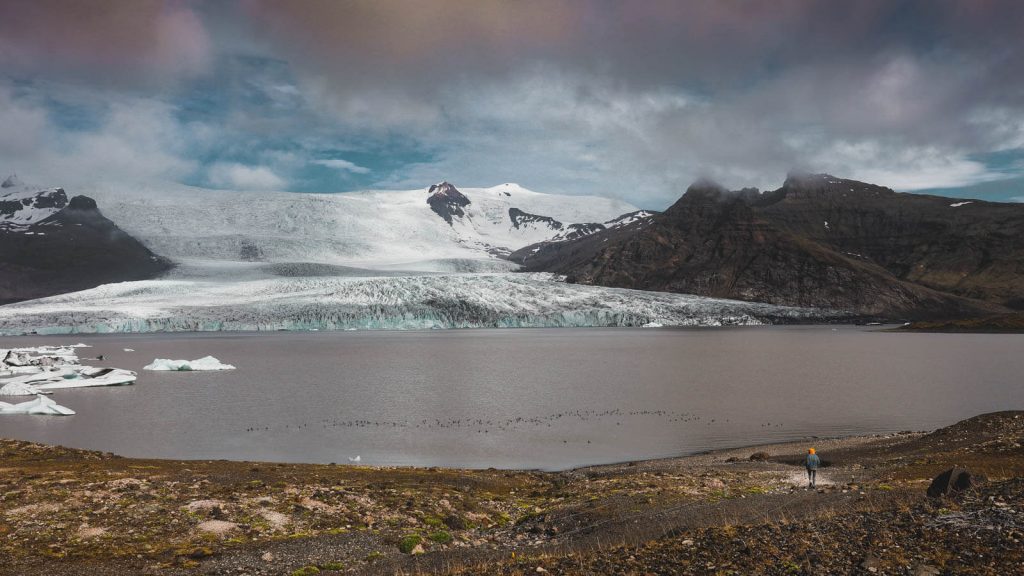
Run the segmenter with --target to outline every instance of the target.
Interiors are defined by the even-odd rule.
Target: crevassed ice
[[[567,284],[550,274],[494,273],[383,277],[274,277],[241,282],[227,279],[137,281],[105,285],[89,290],[0,307],[0,332],[14,334],[33,332],[45,334],[171,331],[266,330],[426,329],[435,328],[641,326],[653,322],[668,326],[719,326],[819,320],[840,316],[843,312],[780,306],[686,295]]]

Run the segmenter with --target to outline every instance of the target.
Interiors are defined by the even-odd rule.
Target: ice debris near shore
[[[235,369],[235,366],[223,363],[213,356],[207,356],[194,360],[182,360],[156,359],[150,364],[144,367],[144,370],[157,371],[210,371],[231,370]]]
[[[58,404],[54,401],[44,396],[40,395],[34,400],[16,404],[11,404],[4,402],[0,402],[0,414],[53,415],[73,415],[76,413],[71,409]]]
[[[43,393],[39,389],[32,385],[21,381],[16,381],[19,379],[13,379],[2,386],[0,386],[0,396],[28,396],[37,395]]]
[[[42,346],[0,350],[0,396],[36,396],[36,400],[15,404],[0,402],[0,414],[74,415],[74,411],[41,395],[61,389],[134,384],[137,376],[133,371],[117,368],[94,367],[80,364],[76,349],[90,347],[82,343],[69,346]]]

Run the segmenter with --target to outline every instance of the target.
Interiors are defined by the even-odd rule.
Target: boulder
[[[749,461],[767,461],[770,457],[768,453],[764,452],[756,452],[749,457]]]
[[[943,472],[934,478],[927,491],[929,497],[937,498],[945,496],[952,496],[974,487],[979,483],[977,478],[964,469],[955,467]]]

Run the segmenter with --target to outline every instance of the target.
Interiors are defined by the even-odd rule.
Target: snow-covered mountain
[[[426,189],[338,194],[237,193],[176,186],[153,189],[89,190],[116,224],[177,266],[160,279],[98,284],[69,287],[79,291],[0,307],[0,333],[183,330],[374,329],[533,326],[723,325],[832,318],[833,312],[667,294],[582,286],[563,282],[555,275],[509,273],[519,266],[500,257],[525,246],[564,242],[652,217],[624,202],[603,198],[540,194],[513,184],[461,190],[444,181]],[[8,228],[9,259],[26,256],[25,241],[50,248],[29,259],[42,263],[44,253],[72,257],[79,263],[109,253],[138,271],[142,264],[92,240],[51,245],[59,237],[27,235],[48,223],[77,235],[95,229],[119,233],[125,247],[134,241],[101,215],[91,197],[79,196],[68,200],[62,189],[28,192],[10,190],[2,207]],[[140,245],[136,251],[162,269],[167,265]],[[52,267],[56,282],[70,263]],[[115,262],[88,268],[116,271]],[[85,275],[76,268],[70,277]]]
[[[167,270],[170,264],[150,251],[102,215],[93,199],[82,195],[69,198],[62,188],[41,189],[23,185],[11,176],[0,185],[0,304],[90,288],[105,283],[151,278]]]
[[[29,227],[41,222],[63,209],[67,205],[68,200],[64,190],[60,188],[38,189],[27,186],[20,181],[16,176],[12,175],[0,184],[0,230],[16,230],[23,231]]]
[[[104,212],[117,224],[159,254],[178,261],[204,260],[282,262],[311,262],[379,269],[396,268],[411,270],[448,271],[472,268],[490,270],[515,267],[498,258],[524,246],[556,238],[581,226],[595,228],[637,209],[626,202],[601,197],[556,195],[533,192],[513,183],[486,188],[458,188],[444,181],[428,188],[402,191],[372,191],[332,194],[246,192],[240,193],[178,186],[155,189],[95,189],[88,192],[104,206]]]

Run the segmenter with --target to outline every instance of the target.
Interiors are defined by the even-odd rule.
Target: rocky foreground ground
[[[0,575],[229,574],[544,574],[1024,574],[1024,411],[982,415],[934,432],[814,441],[825,463],[817,490],[807,490],[800,462],[806,443],[731,450],[689,457],[548,473],[519,471],[381,468],[212,461],[143,460],[0,439]],[[929,498],[925,493],[933,477],[956,464],[988,480],[953,497]]]

